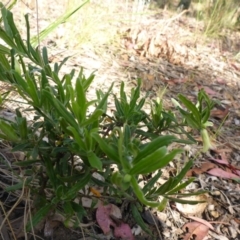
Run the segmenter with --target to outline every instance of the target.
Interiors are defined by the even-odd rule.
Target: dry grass
[[[136,0],[133,4],[126,0],[123,2],[107,0],[105,1],[95,1],[97,0],[89,2],[65,24],[64,29],[64,36],[68,36],[66,40],[71,42],[71,47],[88,46],[92,46],[97,47],[106,44],[110,44],[115,41],[118,36],[118,31],[122,24],[126,24],[130,25],[135,23],[141,20],[141,16],[148,14],[148,6],[143,4],[143,0]],[[75,0],[68,0],[66,5],[68,10],[73,9],[79,1]]]
[[[221,0],[217,0],[213,2],[209,1],[204,1],[192,4],[194,10],[194,14],[198,20],[203,20],[205,25],[205,35],[210,36],[217,37],[221,34],[223,34],[223,30],[226,29],[236,29],[239,24],[240,6],[239,1],[233,0],[225,1],[225,2]]]

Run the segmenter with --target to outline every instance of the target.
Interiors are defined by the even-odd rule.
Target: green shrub
[[[173,112],[164,110],[161,101],[152,100],[150,114],[144,110],[146,97],[140,98],[140,79],[136,88],[132,90],[129,97],[125,94],[124,83],[121,84],[120,97],[114,96],[116,110],[112,116],[108,114],[107,101],[112,89],[111,85],[106,93],[97,90],[95,99],[88,100],[87,91],[91,86],[94,76],[85,77],[82,68],[77,75],[74,70],[61,76],[60,71],[67,58],[59,64],[55,63],[53,67],[49,65],[47,49],[33,48],[30,42],[29,22],[26,15],[27,35],[26,42],[22,39],[14,23],[11,12],[2,7],[4,27],[0,29],[0,37],[9,47],[0,45],[0,79],[12,85],[29,106],[27,110],[33,112],[34,116],[33,122],[28,122],[17,108],[15,122],[0,119],[0,139],[10,142],[14,151],[20,151],[25,153],[25,159],[14,162],[14,166],[21,166],[23,176],[19,178],[19,183],[5,189],[11,192],[26,187],[30,190],[31,196],[35,199],[34,206],[37,210],[31,221],[26,227],[28,231],[31,225],[34,226],[45,217],[49,212],[62,211],[66,218],[66,224],[74,218],[78,223],[86,213],[83,207],[74,200],[87,194],[86,186],[104,186],[103,200],[106,194],[115,199],[124,199],[163,210],[168,200],[196,204],[179,198],[188,194],[179,193],[195,179],[193,178],[183,181],[186,173],[194,163],[190,159],[183,168],[158,188],[155,184],[161,175],[161,169],[174,159],[176,155],[183,152],[182,148],[169,151],[168,146],[173,142],[181,144],[190,144],[195,141],[184,129],[184,125],[203,132],[203,141],[209,144],[206,128],[209,124],[208,120],[213,103],[203,91],[199,92],[197,104],[194,104],[184,96],[179,95],[179,101],[173,100],[182,117],[177,119]],[[139,185],[142,180],[142,176],[151,174],[158,171],[154,177],[149,179],[143,188]],[[98,173],[103,177],[104,181],[97,179],[93,173]],[[132,204],[132,209],[137,219],[136,208]],[[162,196],[161,202],[157,199]],[[182,135],[181,139],[176,137]],[[203,192],[190,193],[199,194]]]

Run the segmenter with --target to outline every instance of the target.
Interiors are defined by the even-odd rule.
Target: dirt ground
[[[129,12],[133,12],[133,5],[120,5],[105,14],[111,19],[106,21],[98,33],[84,41],[80,38],[79,31],[84,21],[81,15],[85,12],[80,10],[79,20],[73,20],[74,26],[69,23],[63,24],[46,38],[41,44],[48,46],[51,62],[57,62],[70,55],[72,56],[63,69],[63,73],[75,68],[84,67],[86,76],[95,71],[95,81],[89,93],[89,98],[95,94],[95,89],[101,89],[105,90],[114,82],[114,93],[118,94],[121,81],[125,82],[129,91],[132,87],[136,86],[136,81],[139,77],[143,79],[142,93],[149,92],[150,98],[155,98],[165,90],[164,103],[167,107],[171,108],[171,98],[176,98],[177,94],[181,93],[195,100],[198,91],[202,88],[213,98],[219,102],[219,107],[213,110],[212,119],[214,126],[212,135],[217,151],[195,156],[201,147],[197,146],[189,150],[189,157],[195,159],[195,167],[201,168],[210,159],[216,159],[225,160],[239,172],[240,166],[240,76],[240,32],[229,32],[220,38],[216,39],[203,37],[203,24],[190,16],[161,9],[146,9],[139,15],[130,14],[129,19],[125,15]],[[240,184],[229,179],[213,176],[203,171],[198,174],[194,173],[196,177],[193,188],[208,189],[210,193],[207,198],[208,206],[198,217],[210,222],[214,225],[215,230],[210,232],[204,239],[217,239],[221,240],[240,239]],[[25,32],[23,14],[27,12],[30,14],[30,20],[33,36],[37,31],[36,22],[41,30],[63,13],[67,5],[67,1],[61,5],[56,1],[40,1],[37,15],[34,1],[25,0],[18,3],[12,10],[21,31]],[[178,207],[172,203],[161,213],[152,211],[161,223],[160,231],[162,239],[169,240],[178,240],[183,232],[183,225],[190,220],[179,211]],[[44,236],[43,230],[36,234],[36,239],[73,240],[108,239],[96,225],[84,229],[70,230],[65,228],[60,224],[53,230],[53,236],[48,238]],[[103,3],[96,1],[91,1],[92,7],[104,4],[103,9],[106,10],[107,1]],[[112,35],[108,33],[109,39],[103,37],[105,29],[112,29]],[[164,177],[167,177],[174,167],[173,165],[166,169]],[[135,239],[150,239],[145,235],[139,236]],[[16,107],[12,102],[6,107],[12,109]],[[148,223],[153,232],[158,232]],[[93,233],[96,237],[88,237]],[[92,25],[93,31],[97,30]],[[156,239],[161,239],[159,235]],[[113,106],[110,102],[109,107]]]

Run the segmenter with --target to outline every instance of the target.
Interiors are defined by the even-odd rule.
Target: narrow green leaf
[[[40,87],[41,91],[47,87],[49,87],[49,82],[46,75],[45,71],[41,70],[41,83]]]
[[[0,37],[6,44],[12,48],[17,49],[16,45],[15,44],[12,39],[8,36],[2,28],[0,28]]]
[[[135,133],[143,137],[150,139],[157,139],[155,138],[159,137],[159,135],[155,133],[150,132],[146,132],[140,129],[136,129]],[[144,147],[145,147],[149,144],[147,142]]]
[[[145,102],[145,100],[146,99],[142,98],[136,107],[136,111],[139,112],[142,108]]]
[[[131,129],[129,125],[125,124],[124,127],[123,138],[123,142],[124,146],[129,146],[130,143],[132,139],[131,134]]]
[[[84,126],[82,124],[85,119],[85,118],[83,119],[82,111],[81,110],[82,106],[80,105],[75,101],[71,103],[71,111],[73,112],[74,116],[75,117],[77,121],[80,126]]]
[[[175,188],[182,180],[186,175],[186,174],[188,171],[193,165],[193,161],[191,160],[189,160],[185,165],[178,175],[175,178],[174,176],[174,181],[172,187],[173,188]]]
[[[80,79],[78,78],[76,81],[75,89],[76,89],[75,93],[76,99],[76,104],[78,107],[78,111],[80,114],[79,124],[81,124],[84,120],[85,122],[86,117],[87,105],[86,93],[83,88],[83,86]]]
[[[10,2],[7,3],[5,6],[6,8],[6,5],[8,5],[7,8],[8,10],[11,10],[13,7],[17,3],[17,0],[13,0],[11,3]],[[0,6],[1,8],[4,7],[4,5],[2,4],[2,2],[0,2]],[[0,21],[3,19],[0,19]],[[8,4],[9,4],[9,5]]]
[[[154,194],[155,194],[160,196],[164,194],[173,188],[171,188],[172,186],[172,184],[174,180],[174,179],[173,177],[169,177],[169,179],[162,185],[156,190]]]
[[[160,170],[156,175],[149,180],[144,186],[142,190],[144,194],[148,194],[146,193],[151,190],[154,186],[154,185],[158,180],[162,174],[162,173]]]
[[[178,193],[177,196],[181,197],[185,197],[192,196],[201,195],[207,193],[209,193],[209,191],[205,190],[199,190],[201,191],[186,193]],[[172,194],[175,195],[177,194]]]
[[[109,95],[112,90],[114,83],[112,83],[107,92],[107,94],[106,92],[97,106],[96,109],[100,109],[104,110],[106,108],[104,107],[107,103],[107,99]]]
[[[82,82],[84,89],[84,90],[86,93],[88,89],[93,81],[95,77],[96,76],[92,73],[87,79],[84,79],[83,84]]]
[[[60,79],[59,80],[59,76],[54,72],[52,72],[52,79],[57,85],[58,94],[59,98],[58,99],[63,103],[65,99],[64,87]]]
[[[120,102],[116,96],[114,94],[115,105],[118,116],[120,116],[124,115],[124,111]]]
[[[29,52],[29,55],[28,55],[32,61],[41,66],[42,66],[42,59],[40,54],[38,48],[34,49],[30,44],[29,46],[29,50],[28,48]]]
[[[68,183],[73,184],[71,183],[77,182],[81,180],[82,176],[78,174],[76,174],[74,175],[62,177],[58,175],[57,177],[60,181],[64,183]]]
[[[167,152],[167,148],[164,146],[153,152],[144,158],[143,157],[140,161],[133,165],[132,169],[129,172],[129,174],[133,175],[137,174],[137,175],[142,173],[142,174],[146,172],[150,173],[151,172],[160,169],[155,167],[158,166],[159,163],[163,164],[162,161]],[[153,169],[155,170],[152,170]]]
[[[27,122],[26,118],[19,118],[21,119],[17,119],[19,130],[19,134],[22,140],[26,140],[28,136],[28,131]]]
[[[178,139],[174,136],[169,135],[167,136],[161,136],[156,138],[150,142],[146,144],[142,150],[141,150],[137,156],[133,161],[133,164],[135,164],[150,154],[154,152],[158,149],[164,146],[168,146],[171,143],[176,141]]]
[[[133,112],[137,105],[137,103],[136,105],[138,99],[140,96],[140,89],[138,85],[136,89],[133,89],[133,94],[130,101],[129,108],[129,112]]]
[[[168,199],[164,197],[161,201],[158,207],[158,211],[163,211],[165,209],[168,202]]]
[[[103,152],[105,154],[112,160],[116,162],[117,163],[119,163],[120,162],[118,154],[118,152],[116,152],[114,148],[110,147],[112,146],[108,144],[105,140],[100,137],[98,133],[93,132],[92,135],[92,136],[98,143],[100,148]]]
[[[3,74],[5,75],[5,71],[7,71],[11,70],[11,67],[9,61],[5,55],[1,54],[0,55],[0,70],[1,70],[0,74],[3,75]],[[2,77],[2,80],[6,79],[6,77],[4,77],[6,76]]]
[[[87,147],[86,143],[81,135],[74,127],[70,126],[68,126],[67,128],[70,132],[71,130],[72,136],[73,134],[74,139],[79,146],[80,148],[79,150],[83,149],[83,150],[87,151]]]
[[[45,66],[46,65],[50,64],[49,63],[47,49],[46,47],[43,47],[42,51],[42,55]]]
[[[193,115],[185,115],[185,119],[186,119],[188,125],[193,128],[199,130],[201,126],[201,125],[197,123],[197,121],[191,116]]]
[[[176,193],[181,190],[183,189],[195,180],[195,178],[191,178],[189,179],[183,183],[178,185],[177,187],[173,188],[167,193],[168,195]]]
[[[46,204],[40,209],[35,213],[31,220],[32,220],[31,223],[29,222],[26,227],[26,230],[27,232],[31,230],[32,226],[34,228],[37,224],[43,220],[52,209],[53,208],[53,204],[49,203]]]
[[[36,163],[40,162],[40,160],[27,160],[25,161],[19,161],[14,163],[15,165],[24,167],[31,166]]]
[[[15,142],[20,142],[20,138],[19,137],[16,133],[15,129],[11,125],[7,123],[3,120],[0,120],[0,131],[2,132],[1,136],[4,136],[4,140],[5,139],[12,142],[17,143]]]
[[[66,193],[64,197],[64,199],[73,200],[81,189],[83,188],[87,185],[91,178],[91,175],[89,171],[87,171],[78,182],[73,185]]]
[[[157,170],[161,168],[166,166],[169,162],[173,160],[175,156],[184,151],[181,149],[174,149],[173,151],[166,155],[164,154],[161,158],[161,154],[159,150],[159,156],[158,154],[154,155],[151,156],[153,157],[150,157],[151,155],[143,159],[139,162],[130,170],[129,174],[135,175],[136,174],[147,174]]]
[[[88,152],[87,154],[88,160],[90,164],[93,168],[97,168],[96,169],[101,171],[102,169],[102,163],[100,159],[100,158],[97,157],[95,153],[91,151],[92,152]]]
[[[125,92],[124,87],[125,85],[123,81],[121,82],[120,91],[120,98],[122,103],[127,104],[128,103],[127,100],[127,96]]]
[[[148,225],[146,225],[141,216],[141,215],[138,210],[136,206],[136,205],[131,203],[131,208],[133,216],[133,217],[136,222],[142,229],[143,230],[147,233],[151,235],[152,235],[152,232],[150,230]]]
[[[36,47],[38,43],[38,37],[40,40],[41,41],[52,32],[61,24],[63,23],[75,13],[80,9],[87,3],[90,1],[88,0],[82,3],[77,7],[75,9],[68,12],[63,15],[62,15],[57,19],[51,23],[51,24],[42,31],[40,32],[39,36],[36,36],[31,39],[31,42],[34,47]]]
[[[197,122],[197,123],[201,123],[201,117],[199,112],[196,106],[189,100],[184,96],[180,94],[181,95],[178,95],[179,100],[183,103],[188,110],[192,112]]]
[[[52,202],[56,203],[60,201],[62,196],[66,193],[65,192],[66,188],[62,185],[59,185],[56,190],[55,192],[56,198],[56,200],[55,198],[53,202],[52,200]]]
[[[98,121],[101,116],[103,115],[103,111],[100,109],[96,109],[88,119],[84,122],[83,122],[81,126],[83,127],[91,124],[96,121]]]
[[[8,24],[8,26],[11,30],[11,34],[8,36],[11,37],[14,39],[17,46],[17,48],[16,49],[21,52],[25,54],[26,52],[27,54],[27,50],[25,46],[18,30],[15,24],[13,19],[13,15],[10,11],[6,10],[7,14],[6,13],[6,17],[5,21],[6,20]],[[10,34],[10,31],[9,32]]]
[[[65,212],[66,216],[70,216],[69,217],[73,215],[74,213],[71,203],[67,201],[65,201],[62,206],[63,206],[64,214]]]
[[[87,213],[83,206],[80,205],[82,204],[78,204],[74,202],[71,202],[72,207],[75,212],[77,216],[79,221],[82,222],[82,220],[83,216],[87,215]]]
[[[203,112],[201,117],[202,119],[202,123],[204,123],[208,121],[210,116],[211,110],[210,108],[206,108],[204,112]]]
[[[23,151],[21,152],[27,151],[32,148],[32,143],[29,141],[25,142],[21,142],[14,146],[12,150],[14,152],[19,151]]]
[[[27,82],[27,89],[28,93],[31,98],[32,101],[34,105],[34,107],[40,107],[40,101],[38,93],[37,85],[34,78],[35,77],[31,78],[28,73],[25,77]]]
[[[49,92],[45,90],[42,91],[46,94],[45,95],[55,108],[58,112],[59,116],[65,119],[70,125],[76,129],[78,129],[78,125],[74,118],[72,114],[67,111],[66,107],[58,100],[54,97],[54,95]]]
[[[26,185],[28,185],[32,180],[32,178],[28,178],[25,182],[20,182],[16,184],[11,186],[7,186],[7,187],[3,189],[8,192],[19,190],[23,188],[23,184]]]
[[[44,160],[44,164],[46,168],[47,175],[49,178],[53,188],[54,189],[56,190],[58,186],[58,179],[56,178],[56,174],[57,175],[55,171],[57,170],[55,169],[54,168],[53,163],[50,157],[46,157],[42,160]]]
[[[166,196],[165,197],[171,201],[180,203],[185,204],[195,205],[200,203],[204,203],[207,201],[196,201],[186,200],[179,198],[174,198]]]
[[[130,181],[131,181],[131,183],[132,189],[135,194],[140,202],[145,205],[151,207],[155,208],[159,207],[160,203],[155,201],[150,201],[147,199],[146,198],[143,193],[142,190],[138,184],[138,183],[135,177],[132,177]]]
[[[30,39],[30,30],[29,17],[27,13],[24,17],[25,17],[26,26],[27,32],[27,46],[28,56],[30,53],[30,44],[31,46]]]
[[[4,25],[5,30],[8,36],[12,39],[13,39],[14,35],[13,37],[13,33],[10,25],[9,24],[8,17],[9,19],[9,14],[11,14],[11,12],[4,7],[1,8],[2,16],[4,18],[2,18]]]
[[[10,49],[5,46],[1,44],[0,45],[0,54],[2,54],[6,55],[4,54],[9,55],[10,53]]]
[[[69,57],[70,56],[66,57],[62,60],[60,64],[56,69],[56,71],[54,70],[56,73],[57,75],[63,65],[66,63],[69,58]]]

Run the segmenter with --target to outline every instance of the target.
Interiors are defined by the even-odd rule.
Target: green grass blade
[[[10,49],[6,47],[1,44],[0,45],[0,54],[10,54]]]
[[[132,203],[131,205],[131,209],[132,211],[133,217],[138,225],[146,232],[151,235],[153,234],[151,232],[148,225],[146,224],[145,223],[142,218],[141,215],[138,210],[135,204]]]
[[[45,217],[50,211],[53,206],[54,205],[49,203],[45,205],[41,208],[41,209],[36,212],[36,213],[33,217],[31,223],[28,223],[26,229],[26,231],[30,231],[31,227],[32,227],[36,226],[39,222],[43,220]]]
[[[73,10],[72,10],[69,12],[68,12],[62,16],[61,16],[53,22],[47,27],[42,31],[40,32],[39,37],[38,36],[34,36],[31,40],[31,43],[33,47],[36,47],[38,44],[38,39],[41,41],[47,37],[45,36],[47,36],[52,32],[61,24],[68,20],[72,15],[82,8],[85,4],[89,2],[89,0],[86,1]]]

